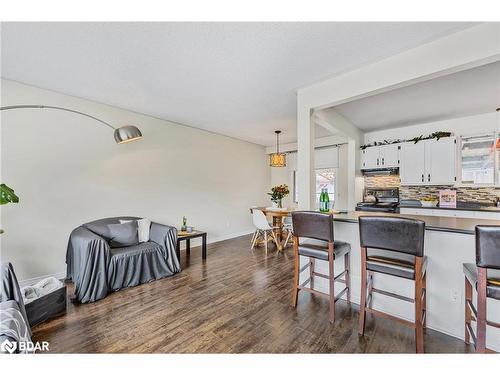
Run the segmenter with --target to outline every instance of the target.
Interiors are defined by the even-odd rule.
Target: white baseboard
[[[241,231],[241,232],[232,233],[225,235],[217,237],[207,237],[207,244],[211,244],[231,239],[246,235],[252,234],[254,233],[254,229],[250,229],[250,230]],[[181,250],[185,250],[185,244],[183,241],[181,244]],[[199,240],[201,244],[201,239],[197,238],[191,240],[192,242],[198,240]],[[193,245],[196,246],[200,246],[198,245]]]
[[[61,279],[65,279],[66,277],[66,271],[62,271],[54,274],[45,275],[29,279],[27,279],[19,281],[19,286],[22,288],[26,286],[28,286],[33,285],[42,280],[49,277],[54,277],[60,280]]]
[[[249,230],[243,231],[241,232],[233,233],[226,235],[218,237],[213,238],[209,240],[207,240],[207,243],[215,243],[227,240],[246,235],[252,234],[254,233],[254,229]]]

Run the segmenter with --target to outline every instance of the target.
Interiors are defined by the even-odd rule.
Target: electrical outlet
[[[226,221],[226,227],[230,227],[230,221]]]
[[[454,303],[455,302],[459,299],[459,294],[458,290],[452,290],[451,295],[451,299]]]

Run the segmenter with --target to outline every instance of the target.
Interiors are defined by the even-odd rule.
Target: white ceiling
[[[496,108],[500,107],[500,61],[476,68],[452,74],[388,92],[349,102],[335,107],[338,112],[363,131],[371,131],[386,128],[399,127],[489,112],[494,112]]]
[[[474,25],[470,23],[302,23],[2,23],[1,48],[2,77],[131,110],[265,145],[273,145],[275,128],[283,130],[282,142],[296,141],[296,104],[295,89],[315,82],[330,76],[389,56]]]

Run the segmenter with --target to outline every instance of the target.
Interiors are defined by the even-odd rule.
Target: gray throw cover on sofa
[[[177,230],[173,227],[156,223],[151,224],[149,241],[134,246],[111,248],[107,240],[96,233],[103,233],[109,224],[119,224],[120,220],[135,220],[140,219],[135,217],[117,217],[98,220],[83,225],[72,231],[69,239],[66,258],[67,268],[67,278],[74,282],[76,299],[81,303],[92,302],[104,298],[109,291],[114,291],[169,276],[173,275],[181,270],[176,254],[177,236]]]

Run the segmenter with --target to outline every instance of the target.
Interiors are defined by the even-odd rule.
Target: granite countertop
[[[344,213],[334,214],[334,221],[342,222],[357,223],[360,216],[381,216],[402,217],[416,219],[424,221],[426,224],[426,230],[449,232],[475,235],[475,225],[500,225],[500,220],[473,219],[419,215],[413,215],[377,212],[351,211]]]
[[[475,203],[457,202],[457,207],[441,207],[437,206],[433,207],[425,207],[419,204],[407,203],[400,203],[399,208],[408,208],[429,209],[450,210],[473,211],[496,212],[500,213],[500,207],[492,205],[488,205]]]

